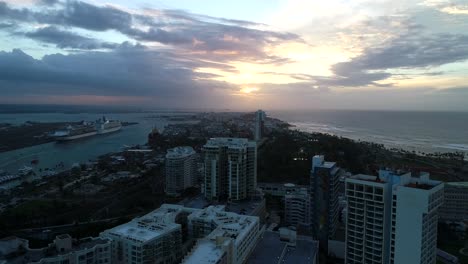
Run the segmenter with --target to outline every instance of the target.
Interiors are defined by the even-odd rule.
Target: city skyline
[[[464,31],[468,22],[468,7],[464,1],[436,0],[414,1],[339,1],[239,1],[220,4],[213,1],[133,1],[115,0],[107,2],[91,1],[29,0],[15,1],[0,1],[0,89],[2,96],[0,103],[146,106],[153,107],[257,109],[347,109],[382,110],[443,110],[468,111],[466,81],[468,69],[468,36]]]

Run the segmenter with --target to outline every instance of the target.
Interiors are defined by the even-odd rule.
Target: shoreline
[[[8,123],[4,123],[0,124],[0,137],[10,144],[6,145],[0,145],[0,153],[4,153],[12,151],[15,151],[31,147],[55,142],[57,140],[47,134],[59,129],[69,124],[76,124],[79,122],[36,122],[28,121],[20,125],[15,125]],[[124,127],[138,124],[138,122],[122,122],[122,127]],[[10,141],[14,139],[14,144]]]
[[[465,160],[468,160],[468,144],[444,143],[439,143],[433,142],[426,145],[419,144],[404,143],[404,140],[410,140],[408,139],[400,139],[400,140],[383,135],[372,135],[352,136],[338,133],[322,131],[319,129],[312,128],[319,125],[329,126],[325,124],[311,123],[313,127],[297,126],[298,123],[303,124],[307,122],[293,122],[291,123],[286,123],[289,125],[289,129],[312,134],[316,133],[345,138],[357,142],[364,142],[383,145],[385,149],[392,151],[414,153],[421,157],[429,154],[465,153]],[[347,133],[353,133],[355,132],[341,127],[334,130],[339,131],[344,131]],[[366,137],[374,137],[382,139],[380,140],[372,140]],[[429,142],[428,140],[423,140],[419,139],[420,141]],[[399,144],[395,142],[402,142]]]

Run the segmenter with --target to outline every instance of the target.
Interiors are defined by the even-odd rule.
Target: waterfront
[[[468,154],[468,139],[465,134],[468,129],[468,113],[435,112],[431,113],[419,112],[390,112],[368,111],[323,111],[269,111],[268,115],[288,122],[294,125],[296,129],[307,132],[314,132],[327,133],[357,140],[368,141],[383,144],[387,147],[428,152],[448,152],[463,151]],[[173,115],[183,115],[188,113],[176,113],[162,112],[160,113],[117,113],[95,114],[83,113],[73,114],[51,113],[13,114],[0,114],[0,123],[22,124],[27,121],[44,122],[72,122],[84,120],[93,121],[103,116],[128,122],[138,122],[138,124],[125,127],[120,132],[63,143],[49,143],[0,153],[0,169],[14,173],[25,165],[30,165],[31,160],[38,159],[40,163],[35,167],[36,171],[47,168],[59,171],[68,168],[73,164],[95,159],[99,156],[107,153],[120,151],[126,146],[146,143],[148,134],[154,126],[161,131],[168,123],[179,123],[175,121],[168,121],[166,117]],[[55,167],[63,161],[63,167]]]
[[[34,166],[35,171],[43,170],[47,168],[59,171],[70,168],[75,163],[81,163],[95,159],[99,156],[111,152],[117,152],[122,150],[125,146],[129,146],[146,143],[148,134],[154,127],[161,130],[169,123],[176,123],[168,120],[153,113],[149,114],[147,113],[134,113],[120,114],[106,113],[105,117],[127,122],[138,122],[138,124],[124,127],[118,132],[86,138],[68,142],[54,142],[0,153],[0,169],[13,173],[25,165],[30,166],[30,162],[35,159],[39,160],[38,164]],[[16,125],[21,124],[27,121],[42,122],[72,122],[84,120],[92,121],[101,117],[103,115],[82,113],[78,114],[72,114],[49,113],[45,114],[0,114],[0,123],[11,123]],[[164,116],[171,115],[180,115],[176,113],[163,113]],[[62,163],[63,161],[63,166],[56,166]]]
[[[411,151],[432,152],[453,152],[460,151],[468,153],[468,112],[426,112],[404,111],[370,111],[316,110],[314,111],[270,111],[269,115],[285,121],[295,126],[294,128],[306,132],[315,132],[331,134],[357,140],[366,141],[383,144],[388,148],[397,148]]]

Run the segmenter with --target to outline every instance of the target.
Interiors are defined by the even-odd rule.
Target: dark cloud
[[[10,52],[0,52],[0,84],[2,94],[10,96],[35,95],[45,96],[50,95],[58,96],[77,95],[117,96],[125,97],[134,96],[144,98],[157,98],[165,101],[169,104],[194,103],[190,98],[197,98],[203,103],[205,98],[209,102],[210,94],[225,94],[235,88],[226,83],[206,80],[207,74],[194,72],[193,69],[202,65],[200,61],[187,61],[173,53],[152,51],[140,45],[133,45],[125,43],[114,50],[107,52],[86,52],[69,55],[54,54],[48,55],[41,59],[35,59],[22,51],[17,49]]]
[[[56,14],[55,14],[58,21],[64,23],[62,24],[98,31],[102,31],[111,29],[120,30],[124,30],[131,26],[132,20],[132,16],[128,13],[115,8],[106,6],[100,7],[79,1],[67,1],[64,10],[58,10]]]
[[[104,42],[91,38],[86,37],[70,32],[61,30],[54,26],[50,26],[48,27],[42,28],[33,32],[24,33],[24,35],[32,39],[40,41],[47,43],[55,44],[59,48],[85,49],[89,50],[96,49],[112,49],[117,47],[119,45],[112,43]]]
[[[362,55],[354,58],[350,61],[336,64],[332,66],[332,70],[336,75],[336,77],[323,79],[321,81],[330,85],[345,86],[357,86],[376,85],[376,81],[384,80],[392,76],[392,74],[384,71],[394,69],[404,69],[431,68],[450,63],[467,60],[468,58],[468,35],[454,34],[432,34],[428,35],[423,32],[411,32],[395,39],[379,47],[373,47],[364,51]],[[431,74],[424,73],[420,75],[431,75]],[[419,31],[423,28],[417,28]],[[437,75],[437,73],[433,73],[432,75]]]
[[[56,4],[60,2],[59,0],[40,0],[39,3],[40,4],[51,6]]]
[[[145,42],[158,42],[163,44],[176,46],[187,51],[196,51],[199,58],[228,61],[246,59],[260,63],[268,63],[281,64],[289,62],[287,59],[269,55],[264,52],[264,47],[287,41],[302,41],[297,34],[276,32],[265,30],[259,30],[251,27],[262,25],[257,23],[239,20],[234,20],[193,14],[180,10],[159,10],[147,9],[145,14],[131,14],[125,11],[109,6],[97,6],[79,1],[66,1],[54,8],[20,9],[10,8],[5,2],[0,2],[0,19],[13,20],[24,22],[35,22],[67,27],[76,27],[94,31],[116,30],[135,40]],[[46,42],[52,42],[51,37],[47,36],[42,39]],[[35,35],[30,35],[36,39],[41,39]],[[85,49],[94,45],[84,45]],[[60,32],[63,37],[66,32]],[[59,37],[54,35],[54,40]],[[69,42],[65,46],[71,46]]]

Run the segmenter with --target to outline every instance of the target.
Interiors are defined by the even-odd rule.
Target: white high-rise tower
[[[263,136],[264,130],[264,123],[266,116],[265,112],[261,110],[259,110],[256,112],[255,119],[255,131],[254,140],[257,141],[261,140]]]
[[[386,264],[413,263],[429,264],[436,263],[437,228],[438,208],[443,204],[443,183],[429,179],[429,173],[421,173],[417,176],[412,176],[411,173],[399,174],[384,170],[379,172],[379,176],[356,175],[346,179],[346,194],[348,205],[346,227],[346,264],[363,263],[382,263]]]

